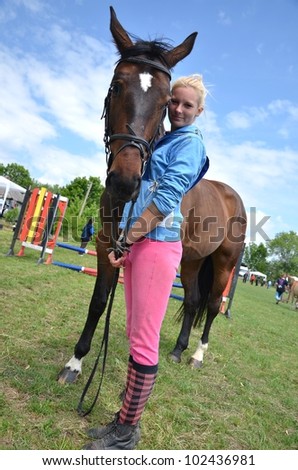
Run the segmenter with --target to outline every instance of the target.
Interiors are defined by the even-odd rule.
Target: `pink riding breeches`
[[[126,256],[124,267],[124,282],[127,316],[126,331],[130,348],[129,352],[135,362],[142,365],[158,365],[160,331],[167,307],[170,295],[182,255],[182,242],[169,242],[157,241],[144,238],[132,245],[131,252]]]

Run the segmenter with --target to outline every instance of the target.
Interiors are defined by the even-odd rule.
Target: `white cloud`
[[[234,111],[227,114],[226,119],[227,126],[230,128],[239,129],[247,129],[258,123],[264,122],[267,118],[269,114],[267,110],[262,107],[253,107],[249,108],[246,108],[242,111]]]
[[[247,107],[241,110],[233,111],[226,115],[226,125],[228,129],[240,129],[245,130],[253,128],[254,125],[257,132],[259,129],[259,125],[263,124],[267,125],[267,133],[275,133],[284,140],[289,139],[292,135],[296,135],[297,131],[298,107],[288,100],[282,100],[278,99],[271,102],[266,107]]]
[[[227,13],[221,10],[218,14],[218,23],[225,25],[229,25],[231,24],[231,20]]]
[[[298,120],[298,106],[294,105],[291,101],[287,100],[284,100],[279,99],[272,101],[268,106],[268,110],[274,115],[286,114],[290,118],[294,120]]]
[[[47,40],[51,43],[55,60],[48,56],[45,61],[42,55],[19,55],[17,50],[0,48],[1,69],[0,78],[0,98],[1,102],[0,117],[2,124],[0,131],[0,157],[2,162],[7,163],[22,159],[33,177],[43,182],[64,184],[79,175],[98,174],[103,182],[105,178],[105,159],[103,145],[104,122],[100,119],[116,56],[111,45],[101,44],[89,36],[77,36],[63,31],[57,26],[48,31]],[[82,144],[88,142],[99,149],[91,159],[64,150],[66,138],[68,148],[74,147],[72,141],[82,140]]]
[[[248,113],[244,112],[232,111],[234,112],[229,113],[226,117],[227,126],[230,128],[241,129],[248,129],[252,124],[252,119],[250,115]]]
[[[280,128],[278,131],[278,135],[282,137],[283,139],[287,139],[289,136],[289,130],[287,128],[283,127],[284,128]]]
[[[43,10],[44,6],[43,2],[39,0],[12,0],[11,4],[12,3],[13,3],[17,6],[22,5],[26,8],[34,13],[36,13],[42,10]]]
[[[103,153],[101,154],[97,152],[90,156],[85,156],[68,152],[62,149],[51,147],[43,147],[42,149],[43,157],[37,152],[31,155],[31,161],[35,168],[38,169],[40,174],[39,181],[44,184],[57,184],[62,186],[78,177],[91,176],[100,177],[101,182],[104,183],[106,175],[104,170],[105,166],[105,158]]]
[[[0,115],[1,124],[0,131],[0,142],[5,148],[15,150],[20,150],[24,149],[29,150],[33,146],[46,139],[55,137],[56,133],[55,129],[46,119],[41,116],[42,110],[30,94],[24,70],[21,63],[13,58],[5,50],[0,52],[1,67],[0,82],[0,102],[1,100]]]
[[[259,43],[256,48],[258,54],[261,55],[263,50],[264,45],[263,43]]]
[[[47,5],[45,5],[44,1],[40,0],[2,0],[1,4],[0,15],[0,23],[8,22],[13,20],[17,17],[16,9],[21,6],[25,9],[34,14],[42,11],[47,9]]]

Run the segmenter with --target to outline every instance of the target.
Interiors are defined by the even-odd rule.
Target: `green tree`
[[[82,207],[86,197],[89,186],[91,185],[91,189],[88,196],[86,203],[87,208],[96,204],[97,208],[99,207],[99,200],[104,188],[101,184],[100,179],[96,177],[89,177],[88,179],[85,177],[77,177],[62,189],[62,194],[69,198],[69,205],[76,205]]]
[[[28,170],[21,165],[20,165],[16,163],[10,163],[12,164],[7,164],[5,167],[3,164],[1,169],[0,167],[0,171],[3,171],[2,175],[4,176],[15,183],[25,188],[29,187],[32,183],[32,179]]]
[[[65,241],[79,241],[82,230],[88,219],[93,218],[95,231],[98,231],[99,227],[99,220],[98,216],[99,212],[99,205],[100,197],[104,189],[98,177],[77,177],[62,189],[61,187],[61,194],[69,199],[69,202],[65,218],[63,222],[62,230],[62,234]],[[91,184],[91,188],[89,194],[88,193]]]
[[[5,213],[4,217],[7,222],[11,224],[17,220],[19,213],[19,212],[18,208],[14,208],[9,210]]]
[[[246,246],[243,259],[244,262],[249,268],[251,270],[259,271],[265,274],[268,270],[268,264],[267,260],[268,252],[266,248],[263,243],[257,244],[253,242]]]
[[[280,274],[284,273],[292,275],[298,275],[298,237],[297,232],[291,231],[289,232],[282,232],[276,235],[274,239],[270,240],[267,244],[268,254],[271,259],[270,266],[274,277],[277,278]]]

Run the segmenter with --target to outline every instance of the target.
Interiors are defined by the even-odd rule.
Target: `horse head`
[[[112,7],[110,7],[111,15],[110,29],[116,46],[120,55],[105,102],[104,112],[105,122],[105,134],[104,141],[106,146],[107,166],[106,190],[113,199],[125,202],[136,198],[139,191],[144,166],[151,154],[155,140],[162,134],[163,122],[170,97],[170,89],[171,69],[191,52],[196,38],[197,33],[190,34],[179,46],[173,48],[161,41],[148,41],[138,40],[134,43],[118,20]]]

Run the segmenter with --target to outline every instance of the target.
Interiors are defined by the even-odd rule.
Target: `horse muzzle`
[[[140,189],[141,181],[141,175],[133,176],[130,178],[122,176],[114,171],[108,173],[105,184],[106,189],[109,194],[113,199],[121,201],[126,202],[136,199]]]

